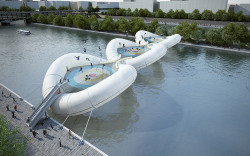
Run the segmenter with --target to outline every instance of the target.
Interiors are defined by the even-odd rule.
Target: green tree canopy
[[[47,17],[44,15],[42,14],[41,13],[37,19],[37,22],[45,24],[49,23],[48,22]]]
[[[38,13],[34,13],[32,16],[32,22],[37,22],[37,17],[38,19],[39,15]]]
[[[227,24],[227,25],[223,27],[222,32],[222,39],[227,45],[231,45],[235,42],[238,42],[238,34],[237,36],[238,29],[237,25],[234,23],[231,23]]]
[[[88,20],[86,16],[84,15],[82,16],[78,14],[78,15],[75,16],[73,20],[74,27],[75,25],[77,28],[86,29],[90,29],[90,25]]]
[[[139,16],[139,12],[137,8],[133,11],[133,16],[136,17],[138,17]]]
[[[48,23],[53,24],[53,19],[54,21],[55,15],[52,13],[50,13],[48,17]]]
[[[130,8],[129,8],[125,11],[125,15],[128,16],[132,16],[133,14]]]
[[[133,35],[134,34],[138,31],[141,30],[145,30],[146,28],[146,26],[143,19],[141,18],[131,18],[129,21],[130,25],[130,29],[131,27],[130,31]]]
[[[249,34],[248,29],[246,25],[242,23],[240,23],[237,27],[237,40],[238,42],[247,43],[248,41],[248,37],[250,37]]]
[[[73,16],[71,14],[67,14],[67,15],[64,21],[65,21],[64,24],[65,22],[65,26],[69,26],[69,27],[73,26]]]
[[[47,9],[50,11],[58,10],[53,6],[51,6]]]
[[[100,9],[97,5],[95,9],[94,7],[94,12],[99,12]]]
[[[46,6],[40,6],[39,9],[39,11],[46,11],[47,10]]]
[[[201,19],[204,20],[213,20],[214,16],[213,18],[214,15],[212,11],[210,10],[204,10],[201,15]]]
[[[121,17],[121,19],[120,17],[116,23],[117,30],[120,32],[128,32],[130,28],[129,22],[123,17]]]
[[[170,18],[175,17],[173,16],[174,12],[171,8],[169,11],[165,16],[165,17]]]
[[[141,8],[138,12],[138,15],[141,17],[146,17],[147,16],[144,9]]]
[[[167,36],[168,35],[167,26],[163,25],[159,25],[156,30],[155,33],[159,35],[163,35]]]
[[[27,145],[29,140],[25,138],[25,136],[20,132],[20,128],[18,127],[11,128],[13,127],[7,119],[2,115],[0,115],[0,153],[4,155],[14,156],[21,155],[26,155]]]
[[[153,19],[149,25],[148,27],[148,31],[149,31],[153,33],[155,33],[156,30],[158,26],[159,26],[158,21],[157,19]]]
[[[105,31],[110,31],[108,32],[115,31],[115,23],[113,19],[114,18],[109,17],[111,16],[106,16],[102,22],[100,26],[100,30]]]
[[[157,9],[154,13],[154,17],[159,18],[164,18],[165,14],[161,9]]]
[[[223,30],[219,29],[209,29],[206,35],[206,38],[209,43],[213,45],[220,45],[218,44],[222,41],[221,32]]]
[[[91,30],[99,30],[99,24],[100,26],[99,21],[93,21],[90,26]]]
[[[66,25],[64,23],[64,20],[61,15],[56,15],[56,16],[53,21],[54,26],[55,25],[62,26]]]
[[[214,18],[214,20],[218,21],[222,20],[223,13],[224,15],[226,13],[225,10],[219,10],[215,13]]]
[[[91,15],[88,20],[89,20],[89,23],[91,26],[92,22],[97,21],[98,21],[97,17],[95,15]]]
[[[198,20],[201,19],[201,15],[198,9],[195,9],[190,15],[189,13],[189,18],[192,19]]]
[[[236,13],[236,16],[239,22],[241,22],[245,20],[245,16],[244,16],[242,11],[240,11]]]

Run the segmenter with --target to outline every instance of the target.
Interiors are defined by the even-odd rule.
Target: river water
[[[158,155],[185,156],[201,155],[206,156],[219,156],[223,155],[232,156],[238,155],[245,156],[250,156],[250,55],[240,54],[216,50],[178,45],[168,50],[167,56],[146,68],[139,71],[136,81],[125,91],[113,100],[94,111],[84,138],[108,154],[125,156],[129,155],[144,156]],[[87,54],[99,55],[98,45],[100,46],[105,58],[105,48],[108,42],[117,36],[108,35],[36,25],[26,25],[21,22],[15,22],[8,26],[0,26],[0,82],[7,86],[33,104],[37,106],[42,99],[41,90],[44,76],[51,63],[57,58],[64,54],[74,52],[83,52],[83,48],[87,49]],[[88,118],[88,114],[68,118],[65,125],[81,136]],[[16,30],[21,28],[29,30],[33,33],[28,36],[17,34]],[[51,116],[62,123],[65,117],[55,115],[50,112]],[[89,39],[85,44],[82,39]]]

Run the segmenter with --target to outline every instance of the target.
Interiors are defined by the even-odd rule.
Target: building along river
[[[181,45],[169,49],[166,56],[157,62],[146,68],[139,71],[135,83],[116,98],[96,110],[94,110],[85,136],[87,140],[109,155],[128,156],[165,155],[178,156],[182,155],[189,156],[197,155],[210,156],[232,155],[250,156],[250,132],[250,55]],[[36,25],[26,25],[21,22],[15,22],[8,26],[0,26],[0,82],[7,86],[32,104],[38,105],[42,98],[42,85],[44,76],[51,63],[63,54],[74,52],[83,52],[83,48],[87,48],[87,53],[93,55],[99,55],[99,45],[105,58],[106,43],[117,36],[108,35]],[[64,125],[81,136],[88,118],[88,114],[68,118]],[[15,33],[17,29],[23,29],[31,31],[31,35],[27,36]],[[51,116],[62,123],[65,117],[55,115],[50,112]],[[81,40],[88,39],[86,43]]]

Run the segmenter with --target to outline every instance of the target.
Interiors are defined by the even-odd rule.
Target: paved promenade
[[[19,126],[21,129],[21,131],[26,137],[31,139],[28,144],[27,155],[32,156],[46,156],[50,155],[55,156],[61,155],[60,156],[68,155],[77,156],[103,156],[107,155],[86,141],[82,144],[80,144],[80,137],[72,132],[69,139],[69,130],[56,121],[52,118],[45,119],[45,117],[41,120],[39,122],[34,129],[37,133],[36,138],[33,136],[26,122],[27,119],[32,113],[34,111],[31,104],[24,100],[19,96],[14,93],[1,84],[0,85],[0,104],[1,114],[6,116],[9,120],[13,126]],[[47,135],[43,135],[43,131],[45,128],[47,132]],[[16,118],[12,118],[12,112],[14,111]],[[15,105],[17,105],[17,111],[13,110]],[[7,111],[6,105],[9,105],[9,111]],[[61,141],[61,148],[59,142],[59,137]],[[52,130],[51,124],[54,128]],[[3,90],[3,96],[1,95]],[[41,122],[43,121],[43,127]]]

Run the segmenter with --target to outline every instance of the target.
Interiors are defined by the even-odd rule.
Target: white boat
[[[48,93],[52,90],[54,86],[65,79],[70,81],[65,85],[67,86],[60,90],[60,95],[51,106],[52,110],[55,114],[66,115],[70,115],[72,116],[82,114],[90,111],[101,106],[107,102],[111,100],[117,96],[131,85],[135,81],[137,74],[135,68],[130,65],[120,64],[116,66],[115,63],[111,63],[104,59],[90,55],[78,53],[71,53],[62,56],[55,60],[49,68],[45,76],[43,84],[43,97],[45,98]],[[75,88],[78,92],[66,92],[63,89],[69,90],[69,88]],[[70,72],[67,70],[69,68]]]
[[[106,54],[107,58],[109,61],[116,60],[120,58],[121,58],[120,63],[132,65],[133,66],[138,70],[150,65],[155,62],[159,60],[161,58],[166,54],[168,48],[170,48],[180,42],[181,38],[181,36],[177,34],[171,36],[165,37],[159,36],[155,34],[145,31],[138,31],[136,34],[136,42],[134,42],[124,39],[118,38],[111,40],[108,44],[106,48]]]
[[[20,29],[16,31],[18,32],[17,33],[28,35],[32,34],[31,33],[30,31]]]

